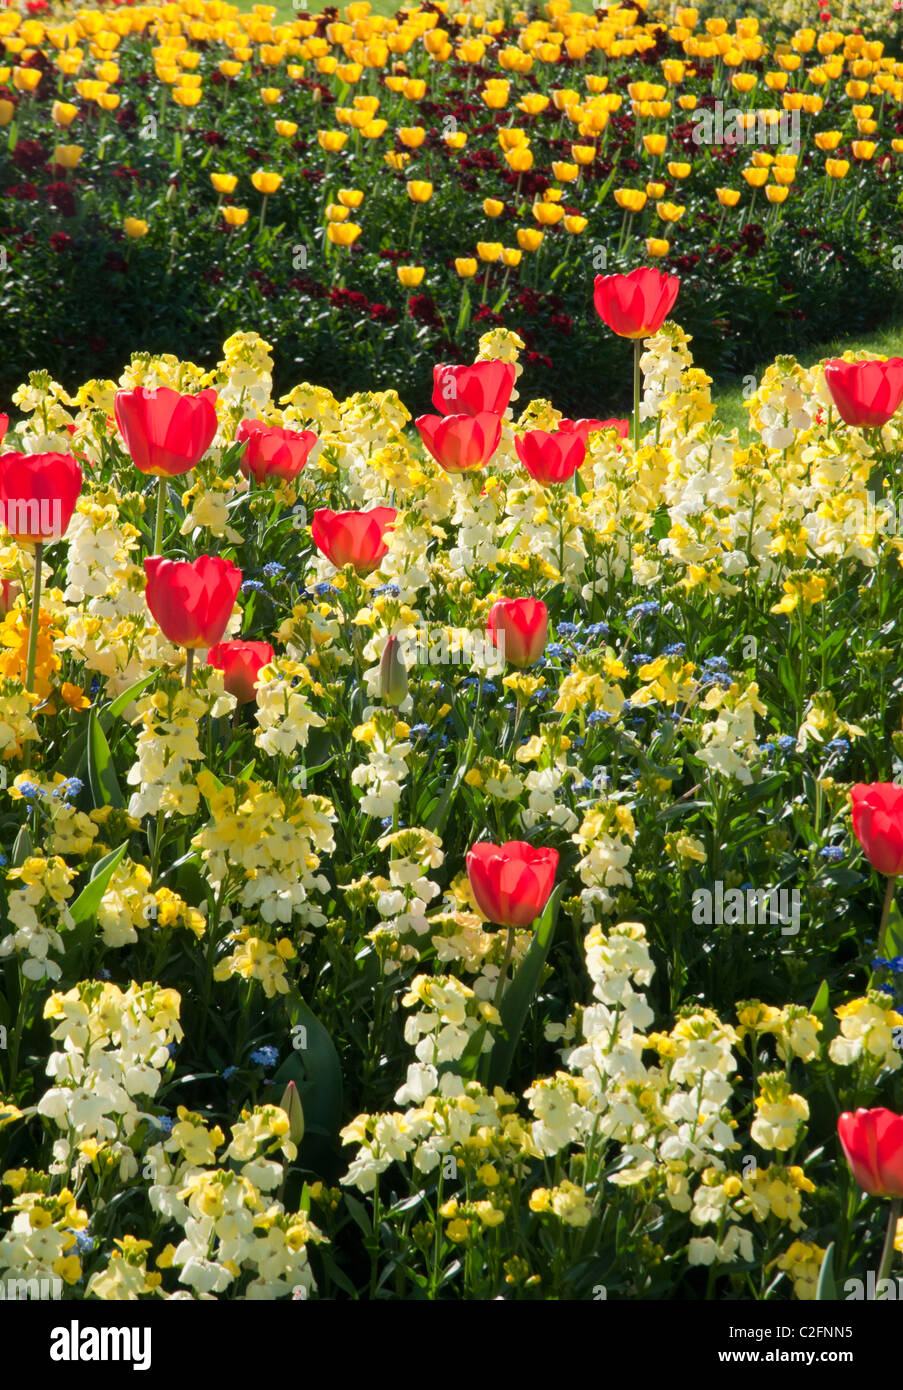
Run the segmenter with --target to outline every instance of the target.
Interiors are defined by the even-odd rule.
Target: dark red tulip
[[[457,473],[485,465],[497,449],[501,438],[501,417],[487,411],[475,415],[463,414],[446,416],[426,415],[419,417],[415,423],[427,450],[446,472]]]
[[[0,519],[9,534],[21,543],[46,542],[61,538],[67,530],[82,487],[82,472],[76,460],[70,455],[58,453],[25,454],[9,452],[0,456]]]
[[[514,437],[518,455],[523,465],[532,478],[546,486],[569,481],[584,460],[586,453],[586,440],[581,432],[532,430],[521,436]]]
[[[186,648],[210,648],[219,643],[225,631],[241,583],[242,573],[230,560],[204,555],[192,562],[170,561],[156,555],[143,560],[147,576],[146,601],[155,621],[170,642]]]
[[[317,435],[312,431],[295,431],[267,425],[260,420],[246,419],[241,422],[236,431],[236,441],[247,444],[240,459],[240,470],[245,477],[252,475],[259,484],[269,477],[285,480],[292,480],[302,471],[317,440]]]
[[[646,338],[658,332],[674,305],[681,284],[678,277],[664,274],[651,267],[641,267],[627,274],[615,274],[595,277],[594,302],[597,313],[612,331],[621,336],[633,339]]]
[[[207,664],[222,670],[224,674],[224,689],[234,696],[239,704],[249,703],[256,698],[255,682],[261,668],[274,660],[275,653],[273,648],[268,642],[236,640],[218,643],[208,651]]]
[[[852,823],[854,832],[868,860],[879,873],[894,877],[903,873],[903,787],[892,783],[855,784],[850,791],[852,806]]]
[[[314,542],[320,551],[339,569],[350,563],[359,575],[366,575],[377,568],[388,551],[387,530],[397,518],[397,510],[390,507],[376,507],[365,511],[334,512],[326,508],[315,510],[311,529]]]
[[[548,611],[544,602],[532,597],[513,599],[501,599],[492,605],[487,620],[487,634],[508,662],[521,668],[532,665],[542,656],[548,638]]]
[[[8,414],[0,413],[0,443],[1,445],[9,426],[9,418]]]
[[[515,381],[516,371],[514,364],[491,360],[467,365],[436,365],[433,370],[434,378],[432,404],[443,415],[478,415],[486,412],[502,416],[508,406]]]
[[[896,357],[883,361],[846,362],[841,359],[832,359],[825,364],[825,380],[837,410],[846,424],[866,428],[883,426],[894,416],[903,400],[903,358]]]
[[[215,406],[217,394],[211,387],[195,395],[184,394],[167,387],[141,388],[117,392],[115,398],[115,418],[133,463],[143,473],[158,476],[176,476],[189,471],[198,464],[211,444],[217,429]]]
[[[855,1113],[845,1112],[838,1119],[838,1133],[846,1158],[857,1182],[869,1195],[881,1197],[903,1197],[903,1117],[885,1108],[864,1109],[860,1107]]]
[[[479,842],[471,848],[466,857],[467,872],[473,895],[480,910],[489,921],[501,926],[522,928],[530,925],[543,911],[552,892],[559,856],[555,849],[535,847],[524,841],[512,841],[501,845]]]

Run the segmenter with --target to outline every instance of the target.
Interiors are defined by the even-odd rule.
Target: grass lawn
[[[903,321],[889,325],[873,334],[853,339],[834,339],[800,354],[798,359],[805,368],[826,357],[837,356],[848,350],[889,357],[894,356],[903,356]],[[735,426],[739,429],[741,441],[746,441],[749,437],[743,391],[748,378],[742,376],[713,388],[713,396],[718,408],[718,417],[728,431]],[[759,370],[764,371],[767,362]]]

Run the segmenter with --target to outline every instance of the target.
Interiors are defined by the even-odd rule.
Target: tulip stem
[[[896,885],[896,880],[895,876],[890,876],[887,883],[880,920],[877,947],[877,957],[883,957],[888,924],[893,905]]]
[[[887,1230],[876,1282],[880,1284],[880,1280],[887,1279],[895,1251],[895,1244],[896,1229],[903,1203],[903,1199],[895,1197],[891,1202],[888,1220]]]
[[[161,474],[158,478],[158,486],[156,510],[154,538],[153,555],[162,555],[167,487],[167,478]]]
[[[507,973],[511,958],[514,941],[514,928],[510,926],[507,929],[507,936],[504,954],[498,978],[494,999],[494,1004],[497,1009],[500,1002],[504,988]]]
[[[642,351],[642,339],[638,338],[634,340],[633,402],[632,441],[635,454],[638,448],[639,434],[640,371],[640,359]]]
[[[192,682],[192,675],[194,663],[194,648],[186,648],[186,660],[184,686],[187,689],[191,688]]]
[[[27,692],[33,693],[36,663],[42,578],[43,542],[36,542],[34,549],[34,578],[33,582],[25,687]]]

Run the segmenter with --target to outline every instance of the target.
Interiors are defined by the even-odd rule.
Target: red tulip
[[[62,537],[68,528],[82,485],[82,472],[75,459],[68,454],[54,453],[25,454],[10,452],[0,455],[0,518],[9,534],[19,542],[44,542]]]
[[[581,432],[531,430],[522,436],[515,436],[515,443],[518,455],[523,465],[532,478],[545,485],[561,483],[571,479],[586,457],[586,440]]]
[[[840,359],[833,359],[825,364],[825,380],[832,398],[844,422],[849,425],[863,427],[880,427],[886,424],[897,411],[903,399],[903,358],[896,357],[883,361],[846,362]]]
[[[470,468],[482,466],[489,460],[498,447],[501,437],[501,417],[490,412],[482,412],[475,415],[463,414],[446,416],[426,415],[417,418],[415,424],[428,451],[446,472],[453,473],[463,472]]]
[[[513,841],[500,845],[480,841],[471,848],[466,857],[467,872],[473,895],[480,910],[489,921],[505,927],[526,927],[541,915],[552,892],[559,856],[555,849],[535,847],[524,841]]]
[[[610,329],[620,336],[635,339],[645,338],[657,333],[674,305],[680,285],[679,277],[663,274],[651,267],[641,267],[625,275],[617,274],[595,277],[594,302],[597,312]]]
[[[9,427],[9,418],[8,414],[0,413],[0,444],[3,440]]]
[[[215,406],[217,393],[211,387],[195,395],[182,394],[166,386],[153,389],[140,388],[116,393],[114,406],[116,421],[134,464],[143,473],[158,476],[174,476],[188,472],[197,465],[211,444],[217,429]]]
[[[515,599],[501,599],[492,605],[487,620],[487,634],[508,662],[518,667],[526,667],[536,662],[542,655],[548,638],[548,610],[543,601],[528,597]]]
[[[854,1113],[844,1112],[838,1120],[838,1133],[846,1157],[856,1181],[869,1195],[884,1197],[903,1197],[903,1117],[885,1108],[860,1109]]]
[[[433,370],[434,377],[433,406],[444,415],[465,414],[475,416],[486,412],[502,416],[508,407],[515,380],[516,370],[514,364],[493,360],[458,366],[436,365]]]
[[[193,562],[170,561],[158,556],[147,557],[143,562],[147,578],[146,600],[153,617],[164,634],[174,644],[187,648],[210,648],[219,643],[225,631],[242,578],[242,572],[231,561],[218,557],[203,555]]]
[[[387,530],[397,518],[397,510],[390,507],[376,507],[366,511],[335,512],[325,508],[316,510],[312,522],[312,537],[319,550],[338,568],[352,563],[358,575],[366,575],[377,568],[388,551]]]
[[[853,830],[868,860],[879,873],[895,877],[903,873],[903,786],[890,783],[855,784],[851,790]]]
[[[222,670],[224,674],[224,689],[235,697],[239,704],[249,703],[256,698],[255,682],[262,667],[273,661],[275,654],[273,647],[267,642],[236,640],[218,643],[208,651],[207,664]]]
[[[630,421],[626,419],[611,418],[603,420],[592,418],[573,419],[563,418],[558,421],[558,431],[563,432],[579,432],[586,441],[589,434],[607,429],[615,429],[620,438],[626,438],[630,429]]]
[[[302,471],[317,440],[317,435],[311,431],[294,431],[267,425],[259,420],[245,419],[237,427],[235,441],[247,444],[240,460],[240,470],[245,477],[252,475],[259,484],[269,477],[285,480],[292,480]]]

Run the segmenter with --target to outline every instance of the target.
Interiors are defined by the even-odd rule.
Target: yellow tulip
[[[577,235],[583,232],[588,224],[587,218],[576,214],[564,216],[563,223],[564,229],[570,234]]]
[[[258,193],[268,196],[277,192],[283,181],[282,176],[274,172],[258,169],[252,174],[251,179],[252,184]]]
[[[70,126],[78,114],[78,108],[74,105],[58,101],[54,101],[51,110],[51,117],[54,123],[64,128]]]
[[[503,248],[502,255],[502,260],[505,265],[510,268],[516,268],[521,262],[523,252],[517,248]]]
[[[325,214],[328,221],[332,223],[341,223],[346,221],[350,216],[350,209],[337,204],[328,204],[325,210]]]
[[[851,147],[853,155],[856,159],[863,160],[871,160],[876,150],[876,143],[865,140],[857,140],[851,142]]]
[[[535,220],[542,226],[553,226],[558,224],[564,216],[564,211],[559,205],[553,202],[533,202],[532,211]]]
[[[643,209],[647,201],[647,194],[639,190],[629,189],[615,189],[614,198],[619,207],[632,213],[638,213]]]
[[[694,94],[686,94],[678,97],[678,105],[684,110],[691,111],[695,110],[699,99]]]
[[[318,142],[323,150],[328,153],[340,152],[347,141],[348,137],[347,133],[341,131],[331,130],[320,130],[317,134]]]
[[[549,105],[549,98],[540,94],[527,94],[518,104],[518,108],[526,114],[533,116],[541,114]]]
[[[519,228],[516,233],[518,244],[522,251],[532,252],[538,250],[544,237],[544,233],[536,229],[530,228]]]
[[[384,156],[384,160],[394,171],[398,172],[403,171],[406,166],[410,161],[411,157],[407,152],[398,152],[393,150],[388,152]]]
[[[403,94],[406,99],[416,101],[422,99],[426,92],[426,84],[424,80],[420,79],[405,79],[403,87]]]
[[[243,65],[232,60],[222,60],[218,65],[218,69],[221,75],[229,79],[237,77],[240,73]]]
[[[274,128],[277,134],[283,138],[291,138],[297,133],[298,125],[293,122],[281,120],[274,121]]]
[[[237,176],[219,173],[212,173],[210,179],[213,187],[216,192],[223,195],[227,195],[232,193],[236,187],[238,181]]]
[[[456,272],[460,278],[471,278],[476,275],[477,269],[477,262],[475,258],[456,258],[454,263]]]
[[[356,208],[360,206],[364,198],[364,192],[359,189],[339,189],[337,195],[338,201],[344,208]]]
[[[814,137],[815,142],[818,148],[823,151],[833,151],[840,143],[842,139],[842,132],[838,131],[817,132]]]
[[[768,175],[767,169],[755,168],[742,170],[742,175],[745,180],[751,187],[756,188],[764,186],[767,181]]]
[[[396,266],[398,278],[402,286],[406,288],[413,288],[419,286],[424,277],[425,269],[423,266]]]
[[[789,194],[789,187],[778,185],[768,185],[765,189],[765,193],[767,200],[773,204],[779,204],[784,202]]]
[[[827,159],[825,167],[827,176],[833,179],[843,179],[849,171],[850,167],[849,161],[841,159]]]
[[[572,157],[577,164],[585,166],[593,162],[596,157],[596,147],[592,145],[574,144],[570,146]]]
[[[645,189],[647,197],[655,201],[662,199],[666,191],[666,187],[664,183],[656,182],[648,182]]]
[[[647,153],[653,156],[659,156],[663,154],[667,145],[667,136],[662,133],[651,133],[643,136],[643,143],[646,149]]]
[[[330,222],[327,227],[327,237],[332,244],[344,247],[350,247],[360,235],[362,230],[359,225],[349,222],[340,223]]]
[[[178,105],[188,108],[195,107],[200,103],[202,96],[201,89],[194,87],[180,86],[174,87],[172,94],[173,101]],[[111,109],[106,105],[110,98],[110,94],[106,94],[98,99],[98,104],[104,109]],[[117,96],[114,100],[118,106],[119,99]]]
[[[41,80],[41,69],[16,67],[13,71],[13,84],[17,91],[33,92]]]
[[[486,198],[483,203],[483,208],[485,215],[493,219],[500,216],[504,211],[504,203],[500,200],[490,198]]]
[[[508,150],[505,155],[505,159],[511,169],[518,173],[527,172],[533,167],[534,159],[532,151],[526,145]]]
[[[516,148],[525,147],[529,145],[529,138],[524,130],[517,128],[503,127],[498,130],[498,142],[503,151],[507,152]]]
[[[399,129],[398,134],[399,138],[404,145],[409,148],[418,148],[424,141],[426,134],[426,130],[422,127],[403,127]]]
[[[415,203],[420,204],[428,202],[431,198],[433,194],[433,185],[431,182],[422,180],[411,180],[406,185],[406,189],[409,200]]]
[[[236,206],[227,206],[222,209],[222,214],[225,221],[229,226],[236,227],[241,227],[247,222],[248,216],[248,209]]]
[[[552,167],[553,173],[555,178],[564,183],[575,181],[579,176],[579,168],[576,163],[562,162],[553,162]]]
[[[109,111],[114,110],[120,105],[120,98],[118,94],[107,92],[102,92],[96,99],[97,104],[102,110]],[[200,100],[200,92],[196,92],[192,89],[194,95]],[[185,104],[196,105],[197,101]]]
[[[666,167],[670,176],[675,179],[680,180],[686,179],[691,173],[692,167],[689,163],[681,162],[669,162]]]
[[[53,154],[53,163],[65,169],[70,170],[76,168],[83,153],[83,147],[76,145],[56,145]]]
[[[374,120],[369,120],[361,129],[361,134],[368,139],[378,139],[384,134],[387,127],[387,121],[383,119],[378,119]]]
[[[501,243],[487,242],[479,242],[477,245],[477,253],[480,260],[491,263],[499,260],[501,256],[503,248]]]
[[[733,207],[737,205],[741,196],[739,190],[724,188],[717,188],[716,195],[720,204],[726,207]]]
[[[656,205],[657,214],[660,219],[667,222],[677,222],[682,218],[686,209],[683,205],[678,205],[672,202],[658,202]]]
[[[468,137],[466,132],[450,132],[442,137],[449,148],[453,150],[461,150],[466,144]]]
[[[142,219],[132,218],[125,218],[123,225],[123,229],[127,237],[132,240],[142,239],[149,231],[148,223]]]

